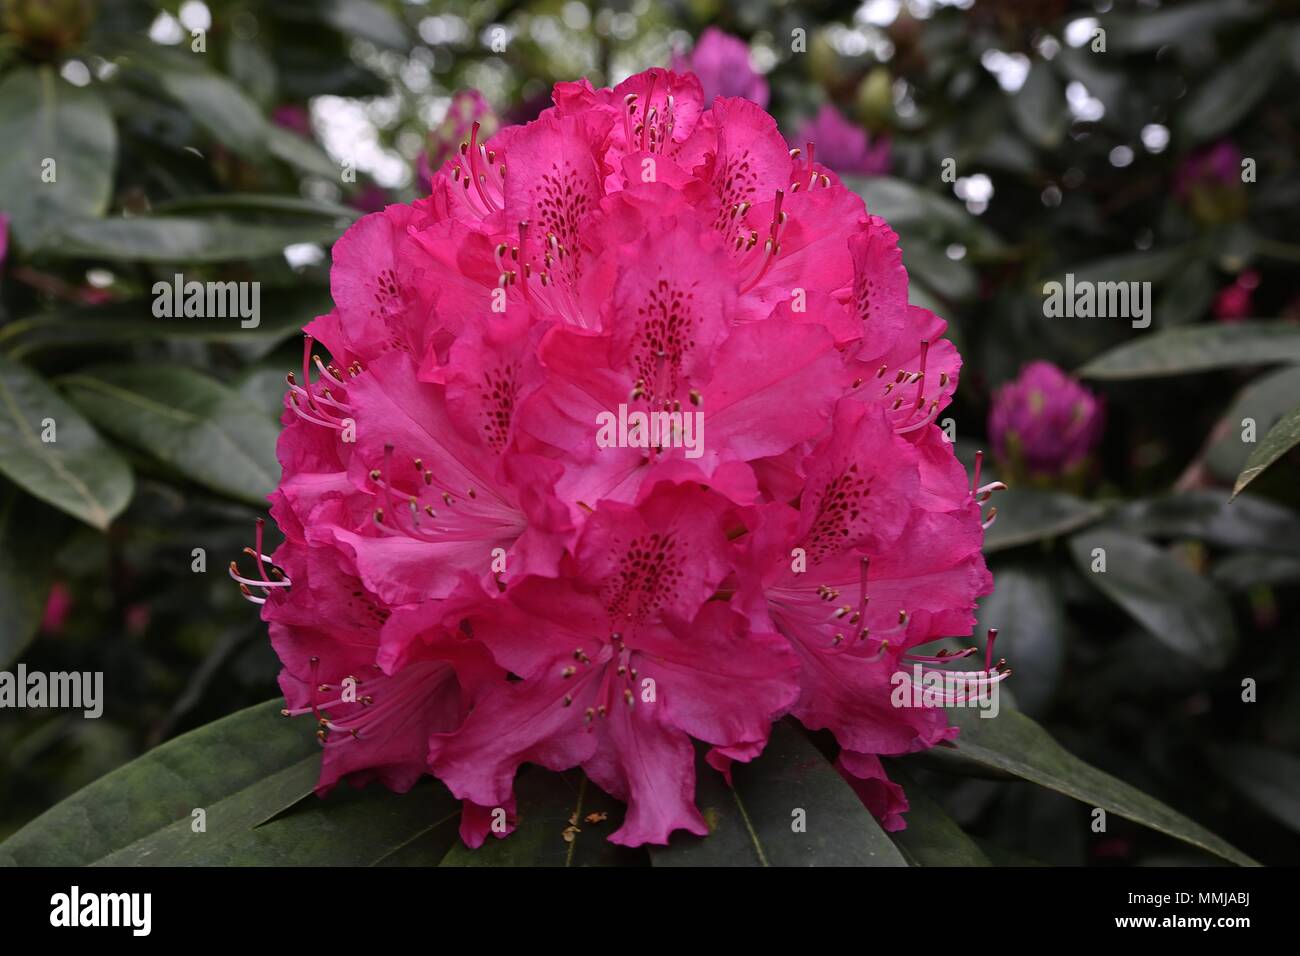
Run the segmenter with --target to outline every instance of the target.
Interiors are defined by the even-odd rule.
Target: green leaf
[[[252,828],[231,828],[225,836],[211,833],[194,836],[194,847],[185,854],[185,862],[210,866],[289,866],[344,867],[386,865],[420,865],[454,840],[461,804],[438,782],[426,779],[407,793],[395,793],[376,783],[359,790],[343,784],[323,799],[308,796],[277,817]],[[104,865],[117,865],[118,859],[104,859]],[[288,798],[289,789],[277,793]]]
[[[195,832],[195,818],[191,815],[182,817],[95,861],[95,865],[118,866],[183,866],[208,864],[214,845],[237,839],[247,831],[273,818],[313,792],[320,775],[321,758],[318,751],[202,807],[205,812],[203,831]]]
[[[149,262],[217,263],[281,255],[287,246],[300,243],[331,244],[341,233],[348,223],[309,221],[292,224],[250,223],[215,217],[146,217],[69,221],[61,224],[38,249],[42,254],[65,258],[89,258]]]
[[[268,128],[267,145],[270,153],[278,159],[298,168],[301,172],[319,176],[335,181],[340,173],[340,168],[320,146],[287,129],[272,125]]]
[[[490,835],[480,849],[473,850],[456,841],[441,862],[441,866],[598,866],[637,865],[644,862],[644,852],[609,843],[607,837],[620,826],[625,812],[623,805],[608,796],[578,771],[556,773],[532,766],[519,775],[516,782],[518,828],[501,840]],[[587,816],[604,813],[607,819],[587,821]]]
[[[362,213],[350,207],[323,200],[303,198],[299,196],[262,193],[211,193],[180,197],[153,205],[153,211],[160,215],[172,215],[178,213],[225,211],[278,214],[284,216],[326,218],[335,222],[356,220]]]
[[[1300,557],[1279,554],[1243,552],[1228,556],[1216,564],[1212,570],[1212,578],[1222,587],[1237,591],[1249,591],[1261,585],[1268,586],[1300,583]]]
[[[1068,115],[1063,92],[1050,64],[1038,59],[1030,69],[1023,86],[1011,99],[1011,114],[1024,136],[1041,149],[1053,149],[1060,144],[1066,130]]]
[[[1154,798],[1082,761],[1065,750],[1036,722],[1015,710],[1003,707],[995,718],[986,718],[982,709],[955,707],[948,710],[950,719],[961,731],[955,745],[957,750],[969,758],[993,768],[1070,796],[1089,806],[1100,808],[1178,839],[1239,865],[1254,865],[1254,861],[1215,835]]]
[[[1138,282],[1143,281],[1160,282],[1185,265],[1188,255],[1188,248],[1176,246],[1168,248],[1143,252],[1127,253],[1089,261],[1072,267],[1065,272],[1054,275],[1050,279],[1064,283],[1067,272],[1073,275],[1076,290],[1084,282],[1098,283]],[[1039,284],[1040,291],[1047,280]],[[1102,322],[1112,321],[1108,319],[1097,319]]]
[[[1285,55],[1284,36],[1280,32],[1264,31],[1262,36],[1235,60],[1222,64],[1196,88],[1182,105],[1175,127],[1179,133],[1193,143],[1205,142],[1226,132],[1251,111],[1273,83],[1281,69]]]
[[[870,214],[884,217],[894,230],[934,242],[956,239],[983,252],[1001,248],[1001,243],[994,233],[973,216],[957,201],[934,192],[922,189],[905,180],[884,176],[864,178],[845,177],[845,184],[864,199]]]
[[[1261,498],[1245,497],[1233,500],[1226,491],[1203,489],[1160,496],[1128,503],[1112,513],[1105,523],[1130,534],[1159,537],[1185,537],[1196,538],[1221,547],[1247,548],[1300,554],[1300,518],[1290,509]]]
[[[8,73],[0,83],[0,205],[10,217],[15,240],[24,246],[37,246],[55,224],[69,218],[96,217],[106,210],[112,192],[117,145],[116,129],[106,104],[95,87],[76,87],[61,79],[51,67],[36,69],[19,68]],[[53,160],[53,181],[43,181],[46,160]]]
[[[977,615],[977,633],[983,634],[991,626],[1000,630],[996,646],[999,656],[1006,656],[1019,678],[1016,683],[1018,706],[1033,715],[1044,711],[1052,699],[1064,669],[1066,650],[1066,623],[1062,601],[1046,568],[1039,562],[998,563],[993,569],[995,587],[993,593],[981,599]],[[979,654],[969,660],[973,669],[984,666]]]
[[[0,668],[6,668],[18,658],[37,633],[52,582],[54,546],[63,529],[56,512],[32,503],[22,492],[7,483],[0,483]]]
[[[365,39],[381,47],[397,50],[407,50],[410,45],[410,37],[403,23],[384,6],[372,0],[326,0],[321,9],[321,18],[345,36]]]
[[[905,815],[907,825],[905,829],[891,833],[891,837],[911,866],[991,866],[990,861],[972,838],[968,836],[937,802],[928,796],[901,765],[895,761],[886,761],[886,769],[891,779],[904,787],[909,809]]]
[[[71,795],[0,844],[0,865],[75,866],[89,864],[177,822],[190,820],[193,809],[209,807],[320,752],[310,725],[280,717],[281,702],[272,700],[236,713],[167,742]]]
[[[1102,379],[1130,379],[1174,375],[1247,365],[1289,363],[1300,363],[1300,326],[1283,322],[1245,322],[1229,325],[1219,323],[1176,328],[1148,335],[1112,350],[1093,360],[1078,371],[1081,376]]]
[[[986,531],[984,549],[987,554],[1026,544],[1049,539],[1074,531],[1102,517],[1106,511],[1106,506],[1064,493],[1025,487],[1009,489],[996,494],[991,502],[999,509],[994,524]]]
[[[673,836],[668,847],[650,847],[654,866],[907,866],[906,860],[836,770],[790,720],[774,724],[771,737],[762,755],[750,764],[733,764],[734,788],[728,787],[721,775],[699,762],[696,799],[711,832],[704,838],[679,832]],[[806,832],[794,832],[795,810],[804,810]]]
[[[234,151],[251,159],[260,159],[265,156],[270,125],[255,102],[248,97],[239,86],[223,75],[207,68],[204,54],[192,53],[186,48],[166,48],[150,43],[136,41],[126,43],[128,52],[125,65],[143,70],[153,78],[161,89],[219,142]]]
[[[1223,417],[1215,434],[1222,433],[1212,444],[1205,456],[1206,465],[1215,477],[1225,481],[1234,480],[1245,467],[1251,453],[1259,447],[1259,440],[1292,410],[1300,393],[1300,366],[1288,366],[1269,374],[1262,375],[1243,388]],[[1243,441],[1243,422],[1250,418],[1254,424],[1254,442]]]
[[[1300,406],[1297,406],[1272,427],[1246,462],[1246,466],[1238,477],[1234,485],[1233,495],[1240,494],[1256,477],[1300,443]]]
[[[1300,759],[1277,749],[1236,741],[1229,746],[1218,746],[1211,749],[1211,760],[1217,771],[1239,791],[1260,808],[1295,831],[1300,833]]]
[[[133,490],[133,476],[125,461],[101,439],[87,421],[40,378],[25,367],[0,356],[0,471],[26,491],[102,531],[126,507]],[[54,420],[54,442],[42,441],[43,421],[48,418]]]
[[[1081,575],[1128,613],[1159,641],[1210,669],[1223,667],[1237,640],[1234,618],[1225,598],[1211,583],[1169,555],[1166,551],[1141,538],[1108,529],[1093,529],[1079,534],[1070,540],[1070,548]],[[1093,550],[1104,549],[1105,571],[1093,572]]]
[[[261,320],[257,327],[245,329],[238,318],[139,318],[151,314],[153,299],[126,300],[102,306],[85,307],[27,317],[0,328],[0,347],[14,360],[47,350],[159,340],[216,342],[242,346],[257,343],[268,349],[299,331],[316,316],[328,311],[332,306],[329,290],[321,286],[300,286],[289,289],[263,290],[260,297]],[[285,369],[281,368],[279,377],[283,387]]]
[[[171,466],[191,480],[231,497],[261,506],[276,484],[280,470],[275,452],[279,429],[263,410],[228,387],[200,373],[176,366],[120,366],[99,367],[63,377],[59,382],[73,400],[103,429]]]
[[[1154,10],[1132,13],[1113,13],[1103,18],[1101,24],[1107,31],[1108,49],[1118,52],[1153,51],[1162,46],[1179,43],[1186,40],[1198,40],[1213,33],[1216,28],[1252,18],[1262,9],[1248,0],[1199,0],[1199,2],[1183,2]]]
[[[978,284],[974,271],[966,262],[951,259],[942,251],[930,243],[908,237],[900,240],[900,247],[906,267],[913,278],[936,294],[950,300],[959,301],[972,298],[978,290]]]

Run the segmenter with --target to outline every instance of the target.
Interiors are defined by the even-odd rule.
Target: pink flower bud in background
[[[271,119],[274,124],[305,138],[312,138],[313,132],[309,110],[304,104],[284,103],[275,107],[272,112]]]
[[[833,105],[824,104],[815,118],[802,123],[795,138],[791,142],[792,147],[804,149],[809,141],[816,144],[816,160],[841,175],[882,175],[888,173],[891,162],[891,144],[888,137],[881,137],[873,144],[865,130],[847,120]]]
[[[710,26],[700,36],[690,54],[673,53],[671,68],[678,73],[693,72],[698,76],[703,90],[703,102],[706,107],[718,96],[731,97],[740,96],[766,107],[769,97],[769,89],[766,80],[754,67],[748,46],[743,40]]]
[[[1238,275],[1235,281],[1221,290],[1216,297],[1213,308],[1215,317],[1218,321],[1230,323],[1239,322],[1248,317],[1254,312],[1253,292],[1260,282],[1260,276],[1257,271],[1249,270]]]
[[[40,627],[41,634],[56,635],[62,631],[67,621],[73,603],[70,589],[62,582],[55,582],[50,589],[42,616]]]
[[[996,459],[1010,472],[1028,477],[1054,478],[1075,470],[1088,459],[1101,437],[1105,420],[1101,403],[1093,393],[1050,362],[1036,361],[1025,366],[1017,379],[1000,387],[995,394],[989,420],[989,431]]]
[[[1240,183],[1242,152],[1231,140],[1222,140],[1212,145],[1188,154],[1182,161],[1175,175],[1174,192],[1181,199],[1186,199],[1196,187],[1208,186],[1231,187]]]
[[[417,161],[417,174],[421,191],[426,193],[430,190],[433,176],[445,162],[453,157],[460,143],[469,139],[474,122],[480,123],[481,129],[479,140],[484,142],[497,130],[498,122],[492,107],[478,90],[463,90],[455,93],[443,121],[428,134],[426,151],[421,153]]]
[[[1223,140],[1213,145],[1187,155],[1182,161],[1174,176],[1173,191],[1176,198],[1203,224],[1214,225],[1241,219],[1246,211],[1246,194],[1242,186],[1242,153],[1234,142]]]

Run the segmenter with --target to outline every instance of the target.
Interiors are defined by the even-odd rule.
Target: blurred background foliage
[[[225,576],[279,474],[273,449],[284,374],[301,360],[297,329],[328,307],[329,242],[360,214],[421,195],[420,156],[439,152],[453,92],[478,88],[502,122],[526,122],[544,108],[553,82],[587,75],[597,87],[689,52],[709,25],[744,39],[782,129],[792,136],[827,103],[889,154],[878,175],[845,177],[900,234],[915,301],[946,316],[966,363],[952,417],[959,454],[969,463],[990,438],[985,425],[995,390],[1036,358],[1080,374],[1105,405],[1105,431],[1098,450],[1069,475],[1016,475],[987,541],[998,589],[980,612],[1016,671],[1009,693],[1076,754],[1168,802],[1265,863],[1300,860],[1300,615],[1300,528],[1295,409],[1300,402],[1300,168],[1300,3],[1243,0],[1094,4],[1049,0],[870,0],[866,3],[680,0],[435,3],[371,0],[3,0],[0,87],[0,669],[103,670],[109,697],[102,720],[52,711],[0,713],[0,838],[92,779],[175,734],[272,696],[277,665],[257,617]],[[978,837],[1024,861],[1107,864],[1203,861],[1186,848],[1120,820],[1094,835],[1084,806],[1030,785],[937,777],[918,765],[953,818]],[[1123,319],[1045,318],[1042,283],[1064,276],[1153,283],[1153,326],[1136,331]],[[235,319],[155,318],[151,288],[180,272],[187,279],[261,282],[261,325],[244,330]],[[1231,504],[1233,482],[1278,421],[1269,467]],[[57,189],[38,180],[45,157],[57,158]],[[1107,547],[1107,575],[1091,573],[1092,548]],[[54,446],[36,439],[47,416],[58,422]],[[1257,421],[1258,442],[1242,442],[1242,418]],[[1254,681],[1257,702],[1242,702],[1244,680]]]

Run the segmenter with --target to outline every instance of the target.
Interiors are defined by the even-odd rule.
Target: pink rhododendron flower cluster
[[[614,843],[665,843],[673,831],[708,832],[695,803],[695,739],[707,745],[708,774],[760,755],[774,721],[790,713],[810,729],[830,729],[842,748],[840,765],[887,827],[901,827],[907,803],[878,758],[925,749],[955,736],[941,707],[893,707],[893,675],[950,659],[917,651],[942,636],[971,634],[976,600],[992,588],[982,554],[984,489],[973,488],[935,420],[955,391],[960,360],[939,317],[911,304],[896,235],[828,170],[786,146],[772,118],[751,100],[720,97],[707,109],[697,77],[656,68],[600,91],[584,81],[557,84],[553,108],[484,142],[476,125],[458,153],[435,172],[429,197],[362,218],[333,247],[333,311],[310,323],[302,370],[290,376],[272,513],[286,540],[271,556],[253,548],[255,572],[232,570],[269,625],[289,714],[315,715],[324,747],[320,792],[347,775],[404,790],[430,772],[466,803],[461,835],[478,846],[499,808],[514,818],[513,781],[522,763],[582,771],[629,807]]]

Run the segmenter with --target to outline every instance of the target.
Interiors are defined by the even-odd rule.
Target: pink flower
[[[1186,199],[1198,188],[1232,188],[1240,185],[1242,152],[1231,140],[1222,140],[1184,157],[1175,174],[1174,191],[1177,198]]]
[[[1254,313],[1253,290],[1259,286],[1260,276],[1256,270],[1248,270],[1238,275],[1234,282],[1220,290],[1215,299],[1213,309],[1216,319],[1221,322],[1234,323],[1249,317]]]
[[[476,846],[514,813],[514,777],[521,764],[576,768],[629,807],[615,843],[666,843],[673,831],[708,832],[695,802],[694,740],[708,745],[708,763],[721,773],[762,753],[773,721],[787,714],[837,737],[841,767],[887,827],[902,825],[906,802],[877,757],[926,748],[955,735],[939,706],[895,707],[890,694],[899,671],[944,662],[918,649],[940,637],[971,633],[975,601],[992,586],[982,557],[984,488],[973,488],[934,421],[952,399],[961,362],[938,316],[908,303],[908,281],[894,232],[809,151],[793,157],[770,115],[743,97],[706,100],[698,77],[655,68],[606,90],[581,81],[556,85],[552,109],[487,139],[474,121],[462,146],[432,174],[428,198],[363,217],[333,246],[333,310],[310,323],[301,367],[289,375],[272,513],[286,540],[270,555],[259,540],[232,574],[269,624],[289,714],[313,714],[324,746],[321,793],[344,777],[406,789],[431,772],[463,800],[462,837]]]
[[[832,104],[823,104],[815,119],[804,121],[790,144],[796,148],[805,148],[810,141],[816,144],[816,158],[842,175],[882,175],[888,173],[891,162],[891,145],[888,137],[881,137],[873,144],[863,128],[848,122]]]
[[[702,32],[690,54],[674,53],[672,59],[672,70],[681,73],[691,72],[698,76],[704,92],[704,105],[709,106],[716,97],[743,97],[765,108],[769,98],[768,84],[761,74],[754,68],[748,45],[741,39],[726,33],[715,27],[709,27]]]
[[[275,125],[308,139],[312,138],[313,132],[310,113],[304,104],[284,103],[277,106],[272,110],[271,119]]]
[[[1100,439],[1104,425],[1104,413],[1100,402],[1094,394],[1051,363],[1036,361],[1026,366],[1016,380],[1002,386],[995,394],[989,420],[989,430],[996,457],[1011,470],[1024,472],[1032,477],[1053,478],[1074,470],[1087,461]]]
[[[9,240],[9,228],[10,218],[7,213],[0,212],[0,267],[2,267],[7,257]]]
[[[442,123],[428,134],[426,148],[417,159],[417,177],[422,190],[428,191],[434,174],[450,159],[454,156],[461,142],[469,136],[472,126],[477,122],[485,128],[485,138],[493,133],[497,125],[493,111],[486,99],[476,90],[461,90],[454,93]]]
[[[45,634],[54,635],[61,633],[66,624],[72,608],[73,600],[71,592],[64,582],[56,582],[52,585],[47,597],[40,624],[40,631]]]

